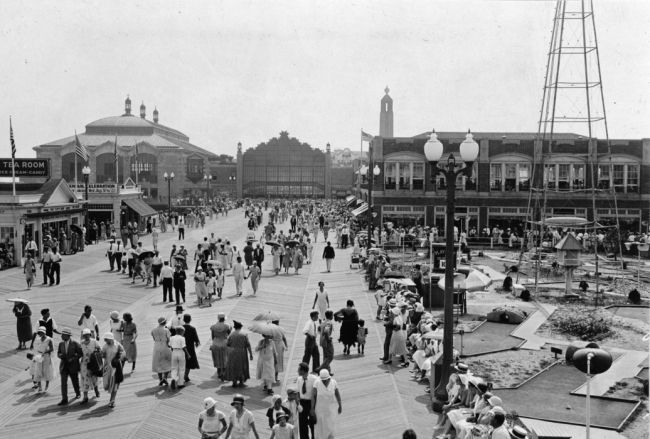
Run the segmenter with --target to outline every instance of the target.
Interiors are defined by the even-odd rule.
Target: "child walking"
[[[222,268],[218,268],[218,270],[216,276],[216,289],[218,297],[220,300],[222,297],[222,292],[224,287],[225,281],[225,276]]]
[[[358,320],[357,344],[358,350],[358,354],[364,355],[365,349],[366,338],[368,334],[368,330],[365,326],[365,322],[362,318]]]

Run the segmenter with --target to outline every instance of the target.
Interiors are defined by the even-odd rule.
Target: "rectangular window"
[[[267,168],[267,178],[269,182],[277,182],[278,176],[278,168],[276,167],[271,167]]]
[[[422,190],[424,187],[424,163],[412,163],[413,169],[412,182],[413,184],[413,190]]]
[[[585,189],[585,165],[579,164],[574,164],[571,171],[572,181],[572,186],[574,190],[579,189]]]
[[[612,180],[613,180],[614,189],[618,192],[624,192],[625,184],[624,176],[625,172],[625,165],[613,165],[613,176]]]
[[[502,163],[490,164],[490,190],[493,191],[497,191],[497,192],[502,190]]]
[[[558,167],[559,171],[558,172],[558,189],[561,191],[566,191],[570,190],[570,164],[559,164]]]
[[[548,189],[552,189],[555,190],[557,186],[556,181],[556,165],[546,165],[545,168],[545,176],[546,186]]]
[[[410,190],[411,182],[411,174],[410,163],[398,163],[399,167],[399,190]]]
[[[610,165],[598,165],[598,189],[608,189],[610,186]]]
[[[396,189],[397,167],[397,163],[391,162],[386,162],[384,168],[385,166],[385,190],[392,190]]]
[[[507,163],[505,166],[505,180],[504,185],[505,191],[516,191],[517,183],[516,185],[517,169],[517,164],[513,164]]]
[[[518,164],[519,187],[519,191],[528,191],[530,188],[530,164]]]
[[[627,192],[635,193],[639,193],[639,166],[635,165],[627,165]]]

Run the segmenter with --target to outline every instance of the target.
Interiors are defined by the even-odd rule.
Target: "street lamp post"
[[[231,184],[235,184],[236,180],[237,180],[237,176],[235,174],[231,174],[229,177],[229,182],[230,180]],[[235,188],[235,193],[237,192]]]
[[[367,211],[368,233],[368,237],[366,247],[369,250],[373,244],[371,242],[373,234],[372,230],[373,226],[372,205],[372,195],[374,183],[374,178],[379,175],[381,171],[378,165],[373,165],[372,147],[370,145],[369,152],[369,167],[363,166],[360,170],[360,174],[367,174],[368,184],[368,207]]]
[[[82,172],[85,184],[85,189],[84,198],[86,202],[85,215],[85,223],[87,226],[88,222],[88,190],[89,176],[91,172],[91,168],[87,165],[83,167]]]
[[[171,182],[174,178],[175,176],[173,170],[169,175],[166,171],[163,175],[164,178],[167,183],[168,187],[168,221],[171,222]]]
[[[206,194],[206,205],[207,205],[210,199],[210,182],[212,178],[212,175],[204,175],[204,180],[206,180],[207,187]]]
[[[463,174],[471,176],[473,161],[477,158],[479,151],[479,146],[469,131],[460,146],[460,158],[464,160],[466,166],[457,170],[456,159],[450,152],[446,165],[438,165],[443,153],[443,145],[438,139],[436,134],[433,130],[424,148],[425,155],[432,167],[432,173],[444,176],[447,185],[446,229],[445,274],[444,309],[443,358],[441,374],[439,383],[435,390],[434,395],[438,401],[446,401],[448,397],[446,389],[453,361],[453,299],[454,285],[453,281],[454,275],[454,233],[455,199],[456,177]]]

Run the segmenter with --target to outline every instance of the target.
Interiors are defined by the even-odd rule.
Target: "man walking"
[[[114,271],[115,259],[115,244],[114,239],[110,239],[109,242],[109,247],[106,254],[108,258],[109,262],[110,271]],[[119,267],[118,265],[118,269],[119,271]]]
[[[176,304],[179,305],[182,297],[183,304],[185,301],[185,286],[186,274],[181,265],[176,265],[176,269],[173,274],[173,285],[175,292]],[[172,302],[171,295],[169,301]]]
[[[68,328],[64,328],[61,333],[62,340],[58,346],[57,356],[60,360],[60,365],[59,367],[61,379],[61,388],[62,398],[58,405],[60,406],[68,404],[68,377],[71,380],[75,394],[75,400],[81,397],[79,382],[80,360],[83,356],[82,349],[80,343],[71,339],[71,330]]]
[[[163,289],[163,303],[167,301],[167,297],[169,297],[169,301],[172,302],[172,291],[174,276],[174,271],[169,265],[169,261],[164,261],[164,264],[161,270],[160,276]]]
[[[318,326],[317,320],[318,321],[319,311],[312,311],[310,314],[310,320],[306,322],[303,332],[305,335],[305,350],[302,361],[304,363],[309,364],[310,359],[312,359],[312,369],[314,372],[318,371],[320,364],[320,355],[317,342]]]
[[[56,276],[56,285],[59,285],[60,281],[60,263],[62,260],[61,256],[58,252],[57,248],[55,247],[52,254],[52,262],[51,269],[49,274],[50,286],[54,285],[54,279]]]
[[[43,285],[47,285],[51,270],[52,260],[52,253],[50,248],[46,246],[45,251],[42,259],[41,266],[43,273]]]
[[[123,249],[122,242],[118,239],[116,243],[115,242],[114,253],[113,251],[116,267],[116,272],[119,274],[124,272],[122,266]]]
[[[298,389],[302,411],[299,412],[299,429],[300,439],[309,439],[311,430],[311,437],[314,438],[314,419],[311,418],[311,402],[314,384],[316,380],[316,376],[309,373],[309,365],[303,362],[298,365],[298,377],[296,382]]]
[[[391,310],[397,305],[397,300],[393,298],[388,301],[388,307],[386,311],[386,316],[384,321],[385,333],[384,348],[383,357],[379,359],[385,363],[383,364],[388,364],[392,363],[389,350],[393,331],[393,318],[394,316]]]
[[[331,266],[332,262],[335,257],[335,253],[334,249],[331,245],[330,241],[327,241],[327,243],[324,249],[323,253],[323,257],[326,261],[327,272],[331,272]]]
[[[258,243],[256,248],[254,249],[253,254],[253,258],[254,262],[256,262],[260,269],[261,270],[265,255],[264,254],[264,250],[259,243]]]
[[[181,216],[179,216],[178,221],[178,240],[184,240],[185,223],[183,217]]]

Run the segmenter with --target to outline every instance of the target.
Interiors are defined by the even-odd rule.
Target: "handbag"
[[[103,359],[100,351],[96,350],[90,355],[87,367],[93,375],[98,377],[103,375]]]

